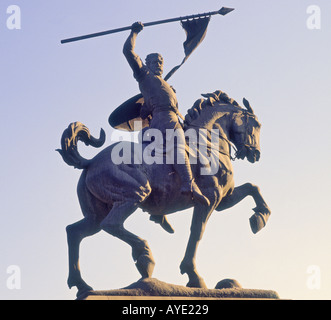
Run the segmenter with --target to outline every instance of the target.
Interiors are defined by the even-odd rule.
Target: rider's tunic
[[[138,81],[140,90],[145,99],[144,112],[148,114],[152,114],[152,119],[150,123],[150,128],[159,129],[164,134],[166,133],[166,129],[171,129],[175,130],[178,129],[183,130],[178,120],[178,104],[176,94],[169,84],[159,76],[156,75],[149,71],[147,67],[143,66],[138,75],[135,75],[135,79]]]

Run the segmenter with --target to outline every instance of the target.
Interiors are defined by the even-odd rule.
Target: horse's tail
[[[79,169],[86,169],[90,161],[84,158],[80,155],[78,151],[77,146],[78,141],[84,142],[87,146],[90,145],[97,148],[101,147],[105,141],[105,133],[103,129],[100,130],[100,135],[99,139],[94,138],[90,133],[88,128],[80,122],[75,122],[70,124],[68,128],[64,130],[61,140],[61,149],[55,150],[60,153],[63,159],[69,166],[73,166]]]

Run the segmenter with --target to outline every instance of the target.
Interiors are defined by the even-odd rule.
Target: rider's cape
[[[134,131],[134,121],[142,121],[142,126],[140,126],[140,129],[147,127],[149,123],[148,119],[143,120],[140,115],[141,109],[144,103],[144,99],[142,95],[138,94],[125,102],[113,111],[109,117],[108,122],[113,128],[128,131]],[[205,37],[210,19],[210,16],[202,18],[196,19],[191,20],[181,21],[182,26],[185,31],[187,36],[186,40],[183,45],[184,47],[185,56],[182,62],[171,70],[164,79],[166,81],[183,65],[190,55],[198,46],[202,42]]]

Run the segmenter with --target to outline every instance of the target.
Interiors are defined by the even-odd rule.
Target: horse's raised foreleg
[[[124,221],[138,208],[137,204],[132,202],[126,201],[122,201],[120,202],[116,202],[107,217],[103,220],[101,224],[101,228],[110,234],[120,239],[128,244],[132,247],[132,256],[135,262],[136,262],[136,266],[142,277],[143,278],[151,277],[155,264],[152,254],[147,242],[132,233],[128,231],[124,228]]]
[[[197,250],[199,243],[202,238],[208,218],[213,210],[209,207],[199,205],[195,207],[192,219],[191,230],[189,239],[184,258],[180,266],[180,270],[182,274],[186,273],[189,278],[189,282],[187,283],[187,287],[207,288],[203,279],[198,273],[196,269],[196,256]]]
[[[257,206],[254,208],[255,214],[250,218],[250,222],[251,228],[254,234],[261,230],[266,224],[271,213],[269,208],[263,198],[260,191],[259,187],[256,186],[250,183],[246,183],[246,184],[236,187],[231,195],[224,197],[219,205],[216,209],[217,211],[221,211],[229,208],[235,205],[241,201],[248,196],[252,196]]]
[[[69,271],[68,284],[69,288],[76,286],[78,290],[77,296],[87,291],[93,290],[90,286],[85,283],[81,276],[79,265],[79,247],[81,242],[85,237],[93,235],[101,230],[98,222],[93,218],[85,218],[75,223],[70,225],[66,227],[67,235],[68,246],[69,260]]]

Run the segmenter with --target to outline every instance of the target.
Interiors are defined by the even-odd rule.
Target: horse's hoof
[[[138,270],[142,277],[143,278],[149,278],[151,277],[155,266],[155,262],[152,256],[148,255],[144,254],[146,255],[142,255],[137,259],[136,266]]]
[[[198,277],[196,279],[192,280],[190,278],[190,280],[187,284],[186,286],[192,288],[198,288],[207,289],[207,287],[203,279],[204,278]]]
[[[264,228],[268,220],[269,216],[269,215],[264,213],[256,212],[254,215],[253,214],[249,220],[252,232],[255,234],[261,230],[263,228]]]
[[[85,295],[90,292],[93,291],[93,288],[89,286],[86,287],[78,290],[78,291],[76,295],[77,298],[79,298],[84,295]]]
[[[69,277],[67,283],[70,290],[73,287],[77,287],[78,291],[76,295],[77,298],[82,295],[88,292],[93,291],[93,288],[86,283],[83,279],[79,278],[78,279],[74,277]]]
[[[198,273],[195,271],[192,273],[187,273],[189,277],[189,281],[186,286],[192,288],[200,288],[207,289],[207,287],[202,277],[200,277]]]
[[[93,291],[93,288],[88,285],[85,282],[85,285],[83,286],[78,288],[78,291],[76,295],[77,298],[82,297],[80,296],[85,295],[89,292]]]

